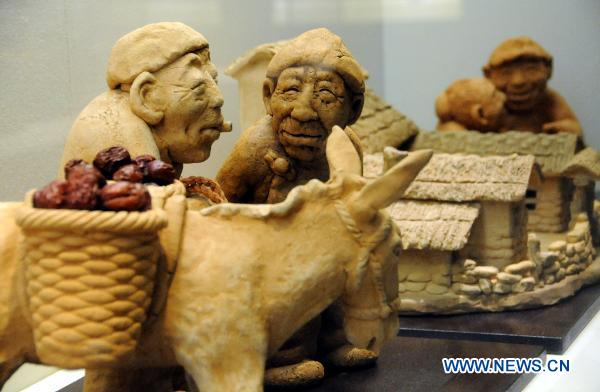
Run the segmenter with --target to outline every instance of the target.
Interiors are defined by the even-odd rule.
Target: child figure
[[[484,78],[477,78],[473,79],[463,79],[453,82],[441,95],[437,97],[435,107],[439,120],[436,130],[476,130],[482,132],[495,132],[499,130],[499,121],[503,113],[506,96],[500,91],[488,80]]]

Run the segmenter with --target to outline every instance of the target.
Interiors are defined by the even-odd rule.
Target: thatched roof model
[[[391,105],[375,94],[373,90],[367,88],[365,94],[365,101],[361,115],[358,121],[350,127],[358,134],[361,141],[364,152],[368,154],[382,151],[387,146],[398,147],[411,138],[418,134],[420,130],[414,122],[403,114],[394,109]]]
[[[448,154],[436,153],[425,167],[420,172],[404,194],[403,199],[442,201],[450,202],[495,201],[509,202],[522,200],[531,181],[541,179],[540,169],[532,155],[525,156],[519,155],[482,157],[476,155]],[[368,178],[375,178],[383,173],[384,161],[383,153],[365,155],[363,167],[364,176]]]
[[[424,200],[433,200],[459,202],[470,201],[497,201],[510,202],[524,199],[532,174],[536,175],[536,169],[534,157],[530,155],[526,156],[519,155],[482,157],[474,155],[450,154],[434,154],[430,161],[418,175],[405,193],[404,198]]]
[[[554,134],[541,134],[528,132],[514,131],[499,133],[482,133],[475,131],[437,131],[435,132],[420,132],[410,149],[414,150],[430,148],[437,152],[450,153],[475,154],[483,156],[518,154],[522,155],[533,155],[539,165],[544,176],[560,176],[564,168],[575,155],[577,147],[577,135],[564,133]]]
[[[563,174],[567,176],[574,177],[580,176],[595,180],[600,180],[600,152],[592,148],[588,147],[577,153],[568,163],[563,170]]]
[[[363,156],[363,176],[366,178],[376,178],[383,174],[384,161],[383,154],[384,153],[379,152],[375,153],[369,154]]]
[[[464,247],[468,240],[472,226],[479,213],[479,205],[475,203],[453,203],[418,201],[402,200],[391,205],[388,210],[400,232],[403,249],[426,249],[450,251],[458,250]]]

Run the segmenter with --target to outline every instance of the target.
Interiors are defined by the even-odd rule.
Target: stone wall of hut
[[[420,250],[410,249],[402,252],[399,263],[398,269],[399,291],[400,295],[406,292],[420,292],[424,291],[433,294],[442,294],[448,292],[451,284],[450,269],[452,258],[452,252],[448,251],[428,250]]]
[[[570,203],[572,191],[572,184],[570,180],[565,178],[547,178],[538,185],[530,189],[530,191],[535,191],[535,204],[529,207],[528,228],[529,232],[552,232],[556,233],[566,231],[570,217]]]
[[[541,252],[539,240],[535,236],[531,237],[528,244],[531,258],[507,265],[502,269],[487,265],[482,265],[476,260],[466,260],[458,262],[453,266],[452,283],[451,290],[457,294],[473,296],[497,294],[502,295],[532,291],[537,287],[541,287],[559,282],[571,275],[580,273],[595,260],[597,250],[593,247],[589,221],[586,214],[579,214],[572,229],[567,233],[564,240],[556,241],[550,244],[547,251]]]
[[[467,259],[482,260],[486,264],[500,269],[509,264],[524,258],[527,252],[527,216],[524,201],[511,203],[501,202],[481,202],[481,211],[471,230],[471,234],[468,243],[460,252],[460,258]]]

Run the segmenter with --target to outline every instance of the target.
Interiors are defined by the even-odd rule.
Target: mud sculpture
[[[497,89],[489,80],[482,78],[476,79],[464,79],[453,82],[436,100],[435,108],[439,121],[436,130],[475,130],[483,132],[491,132],[498,131],[505,101],[505,95]]]
[[[352,126],[352,130],[356,133],[360,140],[362,148],[365,154],[370,154],[382,150],[384,146],[400,147],[419,132],[419,127],[409,118],[395,109],[366,85],[363,108],[359,118]],[[262,87],[268,64],[277,51],[289,41],[279,41],[272,43],[262,44],[252,49],[237,59],[225,70],[225,74],[237,80],[240,99],[240,121],[243,130],[251,126],[266,114],[262,96]],[[367,70],[363,70],[364,78],[368,78]]]
[[[582,136],[581,126],[566,101],[555,91],[546,86],[552,74],[552,57],[543,47],[528,37],[522,36],[505,40],[493,51],[487,63],[483,68],[484,75],[501,91],[506,95],[506,113],[502,117],[500,131],[517,130],[536,132],[553,133],[565,132]]]
[[[421,133],[412,147],[417,150],[421,148],[433,148],[439,151],[419,174],[405,193],[403,199],[391,205],[388,210],[400,232],[403,248],[398,270],[400,311],[406,313],[455,313],[529,308],[550,305],[577,292],[583,286],[597,282],[600,278],[600,261],[597,257],[597,224],[600,207],[594,199],[590,181],[600,175],[600,153],[589,148],[575,154],[576,136],[571,134],[548,135],[519,132],[489,134],[467,131]],[[374,178],[407,154],[387,147],[382,154],[365,157],[365,177]],[[557,151],[553,156],[546,154],[553,145]],[[562,192],[560,186],[568,187],[569,192]],[[514,150],[523,155],[509,154]],[[481,155],[466,155],[475,151]]]
[[[262,391],[265,361],[299,328],[334,302],[341,306],[345,337],[355,346],[377,351],[386,338],[396,335],[398,319],[391,305],[397,295],[396,271],[400,240],[387,214],[378,211],[399,197],[431,156],[430,151],[420,151],[410,155],[380,178],[367,183],[360,175],[359,156],[343,131],[336,126],[329,139],[327,153],[332,179],[326,183],[315,180],[294,189],[282,203],[271,205],[221,204],[199,211],[172,208],[185,190],[180,182],[164,187],[150,187],[153,209],[142,213],[127,213],[119,218],[103,219],[98,233],[107,231],[103,238],[86,238],[95,243],[86,245],[68,236],[40,249],[55,256],[42,255],[38,269],[22,261],[20,243],[34,238],[16,226],[32,225],[39,211],[63,214],[48,229],[58,231],[79,228],[84,234],[89,224],[89,214],[78,218],[71,215],[105,213],[101,211],[35,210],[27,203],[0,203],[2,271],[0,354],[0,384],[25,360],[75,366],[78,359],[103,368],[86,385],[86,390],[137,390],[148,381],[142,375],[161,373],[160,368],[182,364],[202,391]],[[79,270],[101,265],[88,259],[79,260],[80,268],[66,267],[60,261],[78,262],[71,248],[85,245],[88,251],[101,251],[104,258],[125,263],[133,261],[110,247],[118,243],[137,255],[147,254],[149,248],[127,236],[112,240],[107,238],[119,224],[115,219],[140,220],[139,214],[149,214],[158,219],[156,228],[140,221],[138,227],[152,231],[168,222],[168,227],[180,231],[179,239],[160,237],[161,250],[176,259],[177,265],[171,285],[167,287],[160,281],[167,268],[159,257],[152,299],[135,351],[112,357],[109,351],[83,358],[75,355],[55,358],[49,353],[40,358],[31,328],[31,306],[40,306],[33,322],[39,329],[60,338],[80,339],[74,346],[79,350],[103,348],[95,340],[107,327],[119,331],[127,320],[119,319],[104,325],[102,312],[90,312],[89,306],[75,312],[71,301],[61,301],[62,296],[50,293],[28,296],[28,270],[46,284],[53,274],[70,274],[71,285],[56,286],[53,292],[102,283]],[[111,295],[118,297],[123,293],[84,288],[88,301],[102,301]],[[233,236],[248,245],[243,248],[233,247],[222,239]],[[129,301],[116,299],[108,304],[123,310]],[[115,334],[114,343],[121,342],[120,333]],[[50,316],[55,325],[44,325]],[[40,305],[38,296],[49,303]],[[108,279],[121,279],[108,273]],[[153,390],[166,386],[154,384]],[[34,256],[30,249],[26,257]]]
[[[182,23],[164,22],[147,25],[129,33],[118,40],[113,48],[108,62],[107,77],[108,90],[92,100],[80,114],[74,123],[66,142],[61,167],[68,161],[76,158],[91,161],[98,151],[111,146],[124,146],[135,156],[149,154],[175,166],[179,175],[184,163],[202,162],[209,157],[211,146],[221,133],[231,131],[231,123],[222,121],[221,108],[224,100],[216,83],[217,70],[210,60],[208,41],[200,34]]]
[[[364,99],[364,71],[350,53],[340,38],[325,28],[307,31],[294,39],[281,44],[268,64],[263,82],[263,101],[267,114],[253,126],[245,130],[217,175],[217,181],[221,186],[228,200],[235,202],[260,203],[275,203],[283,200],[291,189],[312,179],[327,180],[330,174],[325,155],[324,146],[332,128],[339,125],[349,135],[362,160],[360,141],[349,126],[357,120],[362,110]],[[303,385],[319,380],[324,376],[324,368],[320,362],[307,358],[315,358],[320,327],[322,320],[320,315],[304,327],[286,344],[283,350],[270,359],[265,381],[268,385]],[[344,354],[339,355],[340,362],[345,358],[345,365],[351,364],[350,358],[359,358],[372,363],[377,356],[369,350],[355,350],[342,343]],[[336,327],[324,327],[323,331],[331,331]],[[363,166],[359,163],[356,170],[361,171]]]
[[[254,125],[244,131],[217,175],[217,179],[229,201],[259,203],[281,201],[293,187],[314,178],[326,181],[329,176],[324,147],[328,136],[333,126],[338,125],[346,131],[361,155],[360,143],[352,130],[347,126],[353,124],[360,115],[364,100],[364,78],[362,69],[345,46],[341,39],[326,29],[322,28],[308,31],[281,46],[269,63],[263,85],[263,100],[267,114]]]

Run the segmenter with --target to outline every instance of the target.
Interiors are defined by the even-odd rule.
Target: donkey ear
[[[364,219],[368,220],[376,214],[379,209],[386,207],[399,199],[421,170],[429,161],[433,154],[432,150],[420,150],[409,153],[408,156],[395,165],[383,175],[365,186],[359,193],[353,201],[351,207],[353,212]]]
[[[344,172],[362,175],[362,163],[359,155],[349,137],[339,126],[335,125],[327,140],[326,151],[327,160],[329,165],[330,175],[336,172]]]

